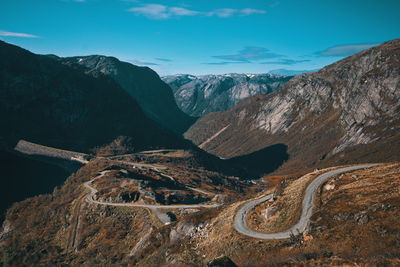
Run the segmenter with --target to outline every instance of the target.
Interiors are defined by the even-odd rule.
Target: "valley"
[[[316,71],[299,74],[293,77],[265,73],[261,74],[170,75],[161,77],[149,67],[140,67],[113,57],[100,55],[64,57],[36,54],[0,40],[0,150],[4,201],[1,208],[5,213],[0,230],[0,266],[323,266],[395,266],[400,264],[400,116],[400,38],[361,51]],[[251,59],[258,53],[290,64],[278,54],[255,47],[243,49]],[[233,59],[235,63],[251,64],[237,59],[238,54],[213,57]]]
[[[75,265],[82,261],[97,265],[109,262],[105,255],[115,260],[148,266],[163,264],[194,265],[210,261],[221,253],[240,265],[247,250],[260,251],[254,262],[261,260],[278,263],[286,258],[296,255],[298,263],[324,262],[337,263],[363,262],[362,259],[349,258],[339,250],[331,249],[338,257],[334,258],[315,252],[316,244],[325,240],[317,237],[337,230],[318,224],[341,219],[342,211],[328,220],[315,219],[323,214],[323,209],[333,201],[344,204],[345,199],[329,196],[337,191],[351,188],[364,191],[362,198],[353,201],[352,210],[359,215],[346,215],[360,224],[377,229],[388,229],[384,221],[378,220],[380,212],[400,212],[396,202],[400,197],[400,192],[395,184],[399,182],[399,163],[356,165],[317,170],[300,178],[285,180],[286,185],[267,188],[265,192],[257,192],[257,186],[226,178],[236,188],[230,192],[228,184],[219,185],[203,180],[199,188],[184,176],[193,175],[191,170],[167,162],[172,158],[189,157],[189,152],[168,149],[147,151],[126,155],[107,157],[93,157],[58,190],[54,191],[51,199],[45,195],[21,202],[9,211],[1,237],[2,243],[14,246],[22,241],[27,244],[33,241],[28,236],[22,237],[15,230],[19,225],[29,227],[34,237],[37,231],[46,231],[50,234],[44,243],[36,243],[37,249],[48,247],[47,242],[62,247],[47,250],[50,255],[56,255],[60,249],[64,251],[57,259]],[[37,226],[33,214],[26,213],[27,220],[23,222],[17,211],[27,212],[25,206],[34,205],[41,214],[46,217],[53,213],[42,212],[53,210],[58,214],[67,212],[68,217],[41,221]],[[24,255],[37,255],[38,251],[17,250],[7,250],[11,259],[23,263]],[[190,195],[190,200],[196,192],[203,196],[199,203],[185,203],[182,193]],[[380,193],[381,186],[393,188],[392,193],[382,195],[380,201],[368,195]],[[392,248],[383,259],[374,261],[381,263],[396,263]],[[41,264],[55,264],[55,257],[42,255],[40,259]],[[164,259],[154,256],[161,249],[174,256]],[[97,250],[104,256],[93,261],[86,257]],[[118,241],[119,251],[117,255],[110,249],[122,235],[124,242]],[[287,197],[298,203],[293,206],[281,206]],[[170,200],[153,197],[162,192],[169,192]],[[165,163],[152,164],[153,157],[164,157]],[[268,217],[264,217],[265,212],[271,209],[271,205],[279,207]],[[243,201],[243,194],[263,196]],[[178,248],[184,247],[186,251],[197,251],[201,254],[181,253]],[[368,235],[359,241],[361,246],[370,242]],[[300,189],[298,197],[290,191]],[[142,181],[148,181],[147,186],[141,188]],[[289,230],[280,231],[284,225],[289,226]],[[389,231],[400,233],[396,226]],[[132,227],[139,227],[143,232],[134,231]],[[303,188],[295,184],[304,180]],[[204,169],[202,177],[210,173]],[[237,194],[239,187],[243,190],[242,194]],[[131,161],[136,157],[140,157],[140,161]],[[352,231],[358,231],[356,223]],[[55,204],[62,200],[63,206]],[[380,248],[386,243],[378,242]],[[224,241],[218,241],[221,234]],[[61,236],[67,236],[64,242]],[[395,217],[389,215],[388,220]],[[154,236],[157,232],[162,234]]]

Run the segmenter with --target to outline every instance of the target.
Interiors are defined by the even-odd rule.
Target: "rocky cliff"
[[[269,74],[235,74],[213,75],[196,76],[183,74],[185,75],[177,75],[167,76],[162,78],[173,90],[176,101],[181,109],[186,113],[192,116],[201,116],[211,112],[222,111],[227,110],[245,98],[259,94],[268,94],[279,88],[292,77]]]
[[[242,102],[229,111],[209,114],[200,119],[186,132],[185,136],[210,152],[226,158],[248,153],[276,143],[287,144],[290,158],[285,167],[291,169],[317,166],[327,164],[332,161],[344,163],[348,162],[398,160],[400,144],[400,40],[397,39],[359,53],[328,66],[317,72],[297,76],[280,89],[270,95],[253,97]]]

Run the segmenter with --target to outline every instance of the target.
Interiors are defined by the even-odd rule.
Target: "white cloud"
[[[195,11],[184,8],[178,7],[170,7],[169,10],[171,14],[178,16],[192,16],[200,14],[200,12]]]
[[[239,13],[241,13],[241,15],[245,15],[260,14],[264,14],[267,12],[264,10],[249,8],[245,8],[240,10],[239,9]]]
[[[315,54],[322,56],[339,56],[337,57],[349,56],[359,52],[366,49],[379,45],[379,43],[368,43],[366,44],[357,44],[341,45],[330,47],[324,50],[318,52]]]
[[[3,31],[0,30],[0,36],[9,36],[14,37],[31,38],[39,38],[39,36],[34,35],[30,34],[22,33],[11,32]]]
[[[236,12],[236,10],[234,9],[228,8],[224,8],[222,9],[218,9],[211,11],[206,14],[208,16],[215,16],[225,18],[225,17],[229,17],[233,16]]]
[[[141,6],[128,9],[128,11],[133,13],[136,15],[140,15],[145,16],[152,19],[167,19],[172,17],[191,16],[214,16],[224,18],[235,16],[246,16],[256,14],[264,14],[267,12],[264,10],[250,8],[238,9],[227,8],[217,9],[211,11],[205,12],[198,11],[180,7],[175,7],[158,4],[145,4]]]
[[[255,9],[251,8],[237,9],[228,8],[224,8],[222,9],[217,9],[207,13],[207,16],[215,16],[224,18],[228,17],[237,16],[245,16],[255,14],[264,14],[267,12],[264,10]]]
[[[129,11],[137,15],[141,15],[154,19],[166,19],[175,16],[191,16],[196,15],[199,13],[196,11],[190,10],[185,8],[177,7],[169,7],[164,5],[156,4],[147,4],[140,7],[132,8],[131,8],[127,11]]]

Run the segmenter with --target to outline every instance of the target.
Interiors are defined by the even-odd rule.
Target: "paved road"
[[[363,164],[354,166],[341,168],[330,171],[320,175],[312,181],[306,189],[302,204],[302,212],[299,221],[290,228],[284,231],[275,233],[269,233],[269,234],[257,232],[249,229],[246,223],[246,216],[250,210],[259,204],[273,197],[272,194],[248,202],[240,208],[235,217],[233,225],[235,230],[244,235],[260,239],[282,239],[289,238],[292,233],[296,235],[305,231],[309,225],[312,213],[315,195],[316,190],[326,181],[333,176],[339,174],[359,169],[368,168],[379,165],[380,164]]]
[[[37,144],[25,141],[21,139],[15,147],[14,149],[22,153],[27,154],[36,154],[56,158],[62,158],[74,161],[77,161],[83,164],[86,164],[90,162],[85,158],[90,158],[90,156],[86,154],[72,151],[63,150],[51,147],[44,146]],[[132,166],[136,168],[145,168],[150,169],[155,171],[161,175],[173,181],[173,182],[177,182],[174,178],[168,175],[161,172],[161,170],[167,169],[167,167],[162,165],[156,165],[143,163],[139,163],[121,160],[116,160],[112,158],[123,156],[138,154],[146,154],[158,152],[172,152],[178,150],[172,149],[160,149],[158,150],[153,150],[145,151],[129,154],[113,156],[103,157],[92,157],[92,158],[108,159],[114,161],[112,162],[120,163]],[[188,190],[196,191],[203,194],[211,195],[215,195],[215,193],[208,192],[200,189],[187,186],[185,186]]]
[[[177,205],[152,205],[148,204],[126,203],[115,203],[98,201],[94,199],[94,195],[99,191],[96,188],[92,187],[92,183],[96,180],[104,176],[108,171],[104,171],[100,173],[100,175],[93,179],[89,181],[84,183],[84,186],[90,190],[90,194],[87,196],[86,200],[91,203],[110,206],[115,206],[136,207],[140,207],[154,209],[174,209],[197,208],[211,208],[221,206],[218,204],[199,204],[183,205],[185,204]]]

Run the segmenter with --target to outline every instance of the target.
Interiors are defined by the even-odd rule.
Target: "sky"
[[[315,70],[360,51],[392,39],[400,38],[400,0],[168,0],[11,0],[0,0],[0,39],[39,54],[55,54],[59,56],[80,56],[98,54],[113,56],[136,65],[147,66],[158,72],[160,76],[181,73],[195,74],[250,73],[265,73],[275,69],[298,70]]]

